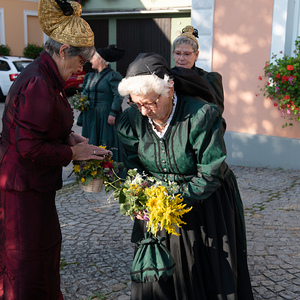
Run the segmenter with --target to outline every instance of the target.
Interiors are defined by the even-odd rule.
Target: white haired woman
[[[119,85],[120,95],[129,95],[129,103],[131,107],[123,112],[118,129],[119,135],[124,148],[125,164],[128,169],[136,168],[140,173],[145,172],[161,181],[176,181],[181,187],[185,204],[194,208],[182,218],[187,223],[177,230],[180,236],[171,235],[159,230],[158,235],[166,237],[165,243],[176,263],[175,273],[166,280],[161,279],[154,282],[132,282],[131,300],[191,300],[234,299],[253,300],[247,263],[245,230],[242,204],[235,176],[226,163],[226,150],[224,142],[224,124],[220,113],[216,106],[199,98],[181,93],[171,77],[166,62],[160,55],[153,53],[141,53],[129,66],[126,76]],[[132,241],[137,242],[143,238],[147,228],[146,221],[135,219],[132,235]]]

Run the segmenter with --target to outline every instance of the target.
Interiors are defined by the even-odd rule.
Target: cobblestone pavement
[[[81,191],[76,184],[67,184],[57,194],[57,207],[62,229],[63,240],[61,256],[62,261],[61,268],[62,291],[66,300],[110,299],[123,300],[130,300],[130,278],[129,274],[133,255],[133,246],[130,242],[130,236],[132,225],[130,218],[120,215],[118,203],[113,200],[109,202],[104,191],[96,194]],[[300,226],[299,217],[300,171],[292,171],[277,169],[241,167],[233,166],[233,170],[236,174],[244,204],[248,243],[248,262],[255,299],[300,299]]]

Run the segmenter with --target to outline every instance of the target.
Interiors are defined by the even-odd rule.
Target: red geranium
[[[273,104],[281,111],[281,116],[285,117],[289,120],[281,127],[292,126],[294,121],[300,122],[300,75],[300,36],[299,39],[295,41],[296,49],[292,57],[285,54],[278,57],[276,54],[272,55],[271,60],[266,62],[264,72],[263,80],[266,79],[264,86],[261,90],[265,93],[263,95],[272,100],[278,102]],[[260,76],[258,80],[261,80]]]

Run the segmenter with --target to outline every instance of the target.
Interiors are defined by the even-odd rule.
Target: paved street
[[[129,275],[132,259],[133,247],[130,242],[130,235],[132,224],[131,220],[119,214],[119,205],[114,201],[108,202],[105,192],[94,194],[81,191],[77,185],[71,184],[64,187],[57,195],[57,206],[63,234],[62,261],[64,265],[61,271],[63,293],[66,300],[87,299],[98,294],[98,299],[112,299],[125,300],[130,298],[130,279]],[[300,227],[299,216],[300,172],[276,169],[258,168],[248,168],[232,166],[237,177],[244,204],[248,242],[248,259],[250,272],[255,299],[300,299]]]
[[[70,164],[64,171],[64,187],[57,194],[57,208],[61,224],[63,239],[61,258],[61,285],[65,300],[88,300],[92,299],[101,300],[107,299],[126,300],[130,299],[130,278],[129,274],[133,255],[133,246],[130,242],[130,236],[132,225],[131,219],[120,215],[118,203],[114,200],[108,201],[104,191],[95,194],[84,192],[74,183],[74,176],[67,178],[73,168]],[[265,299],[287,299],[300,300],[300,224],[299,217],[300,171],[293,171],[277,169],[231,166],[237,177],[244,205],[248,243],[248,261],[253,289],[256,300]],[[74,130],[80,134],[80,128],[74,125]],[[4,105],[0,104],[0,110]]]

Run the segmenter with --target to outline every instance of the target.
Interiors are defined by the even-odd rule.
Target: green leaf
[[[91,175],[87,175],[85,182],[82,184],[86,186],[87,185],[93,180],[93,177]]]
[[[122,187],[119,194],[119,203],[126,203],[126,197],[124,193]]]
[[[126,215],[126,214],[128,210],[128,205],[126,204],[121,204],[120,207],[120,212],[122,215]]]

